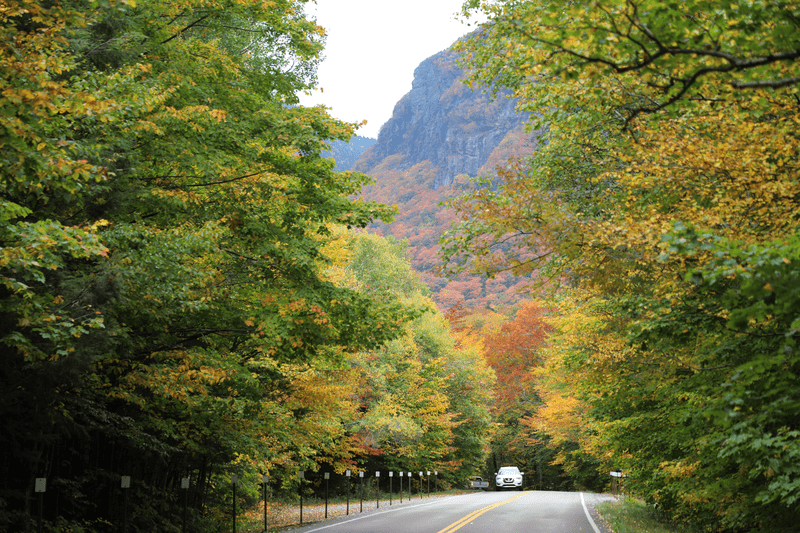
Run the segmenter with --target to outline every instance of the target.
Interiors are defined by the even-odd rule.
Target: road
[[[502,533],[521,533],[525,532],[548,533],[610,533],[593,510],[594,505],[613,497],[589,493],[536,491],[518,492],[479,492],[463,495],[409,501],[368,513],[352,515],[346,518],[313,524],[291,529],[292,533],[456,533]]]

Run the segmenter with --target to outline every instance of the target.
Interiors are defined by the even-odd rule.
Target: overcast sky
[[[309,4],[307,13],[328,31],[323,63],[318,68],[319,89],[309,96],[301,95],[301,104],[307,106],[321,104],[331,108],[331,116],[350,122],[367,120],[368,124],[357,131],[358,135],[376,138],[380,128],[391,116],[394,106],[411,88],[414,69],[425,59],[447,48],[460,37],[476,28],[474,20],[469,27],[455,17],[464,0],[408,0],[389,2],[381,0],[317,0],[317,5]]]

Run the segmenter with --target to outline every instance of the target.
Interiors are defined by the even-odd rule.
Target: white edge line
[[[584,500],[584,495],[581,491],[580,496],[582,505],[586,516],[595,533],[601,533],[598,527],[597,527],[590,514]]]

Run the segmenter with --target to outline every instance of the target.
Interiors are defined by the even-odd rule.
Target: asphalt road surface
[[[294,533],[322,532],[327,533],[456,533],[525,533],[610,533],[593,510],[594,505],[612,498],[606,495],[572,492],[525,491],[521,492],[479,492],[464,495],[408,501],[404,503],[362,514],[352,514],[346,518],[307,525],[290,530]]]

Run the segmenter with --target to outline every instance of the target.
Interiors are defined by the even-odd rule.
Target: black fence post
[[[327,519],[328,515],[328,509],[329,489],[329,485],[330,473],[325,471],[324,476],[326,486],[325,497],[325,519]]]
[[[128,494],[130,487],[131,480],[130,476],[121,476],[121,485],[120,485],[123,490],[124,497],[123,500],[123,525],[122,532],[126,533],[127,529],[127,516],[128,498]]]
[[[301,470],[299,473],[299,487],[298,489],[300,497],[300,524],[303,525],[303,499],[302,484],[305,477],[305,471]]]
[[[269,476],[265,474],[262,477],[263,488],[264,500],[264,512],[263,517],[264,529],[265,533],[268,531],[268,488]]]
[[[349,516],[349,498],[351,485],[350,480],[351,472],[348,468],[348,470],[346,470],[346,495],[347,501],[346,512],[346,516]]]
[[[237,516],[237,497],[236,490],[238,481],[238,477],[235,473],[231,478],[233,493],[233,520],[232,524],[233,528],[233,533],[237,532],[236,520]]]
[[[43,521],[43,497],[46,490],[46,478],[35,478],[35,491],[38,495],[38,521],[37,532],[42,533]]]
[[[190,484],[190,478],[186,477],[181,479],[181,488],[184,492],[184,496],[182,518],[182,533],[186,533],[187,512],[188,504],[188,491]]]
[[[360,484],[360,512],[363,513],[363,480],[364,472],[360,470],[359,474]]]

